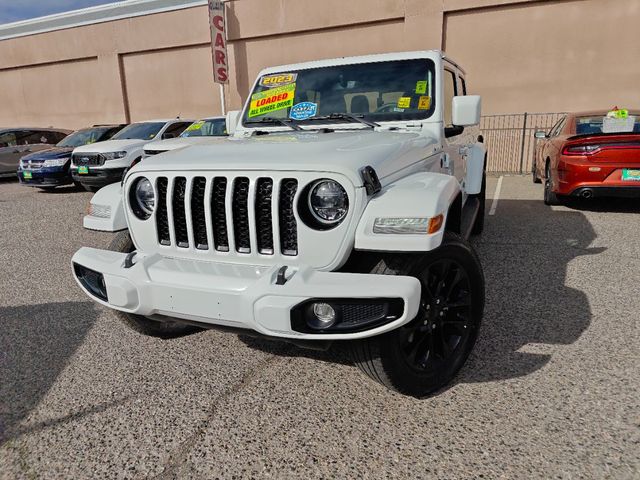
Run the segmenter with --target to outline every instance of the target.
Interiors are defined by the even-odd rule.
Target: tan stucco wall
[[[636,0],[281,0],[236,0],[228,2],[230,83],[226,88],[227,108],[238,108],[258,70],[271,65],[339,56],[443,47],[466,67],[471,90],[484,96],[484,113],[576,110],[615,104],[640,107],[637,80],[640,76],[640,43],[636,39],[636,25],[640,24],[640,1]],[[54,126],[73,128],[91,124],[170,116],[197,117],[221,113],[219,88],[213,83],[206,7],[202,6],[102,23],[0,41],[0,125]]]

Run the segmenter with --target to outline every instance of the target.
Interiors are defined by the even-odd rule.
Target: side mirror
[[[534,133],[534,137],[537,139],[546,139],[547,137],[547,136],[546,132],[542,131],[537,131]]]
[[[175,138],[175,135],[172,133],[164,133],[162,136],[162,140],[169,139]]]
[[[235,133],[237,125],[241,112],[240,110],[231,110],[226,115],[226,126],[227,133],[230,137]]]
[[[466,96],[455,96],[452,101],[452,124],[455,126],[462,126],[462,127],[478,125],[480,123],[481,113],[481,97],[477,95],[470,95]]]

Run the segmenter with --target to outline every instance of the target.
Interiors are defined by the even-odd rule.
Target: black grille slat
[[[197,249],[206,250],[208,249],[208,241],[205,218],[205,208],[204,201],[206,181],[205,177],[195,177],[192,184],[191,201],[191,220],[193,228],[194,240]]]
[[[156,224],[158,240],[161,245],[169,245],[171,244],[170,240],[169,225],[168,221],[166,200],[168,181],[166,177],[159,177],[157,180],[158,204],[156,214]]]
[[[239,177],[234,180],[233,186],[232,205],[234,234],[236,250],[241,253],[250,253],[251,249],[250,242],[249,215],[248,209],[249,179],[246,177]]]
[[[211,198],[211,206],[214,242],[214,248],[219,251],[229,251],[229,245],[227,228],[226,207],[226,198],[227,179],[224,177],[215,177],[213,183]]]
[[[255,208],[257,246],[259,253],[268,255],[272,255],[274,252],[273,227],[272,220],[272,206],[273,180],[269,178],[259,178],[256,183]]]
[[[187,229],[185,207],[186,179],[185,177],[176,177],[174,181],[174,186],[172,194],[172,206],[174,230],[176,239],[177,246],[183,248],[188,248],[189,245]]]
[[[280,186],[279,203],[279,214],[280,244],[282,255],[293,256],[298,255],[297,224],[294,213],[294,199],[298,185],[297,179],[283,179]]]
[[[104,159],[101,154],[95,153],[81,153],[79,154],[72,155],[72,164],[75,166],[99,166],[104,165]]]

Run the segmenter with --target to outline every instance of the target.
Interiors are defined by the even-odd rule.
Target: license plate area
[[[635,181],[640,182],[640,169],[623,169],[622,171],[622,175],[621,177],[622,181]]]
[[[32,173],[29,171],[24,171],[23,174],[23,179],[28,180],[32,179]]]
[[[89,167],[87,166],[79,166],[78,169],[78,174],[88,174],[89,172]]]

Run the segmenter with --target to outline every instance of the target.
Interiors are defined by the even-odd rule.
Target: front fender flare
[[[122,197],[122,185],[118,182],[106,186],[97,191],[92,198],[90,202],[92,206],[100,206],[100,210],[104,213],[108,208],[109,216],[102,216],[86,215],[83,219],[83,225],[86,229],[113,232],[123,230],[128,228]]]
[[[460,193],[460,185],[454,176],[430,172],[422,172],[411,175],[384,187],[382,191],[369,201],[360,220],[356,231],[355,250],[389,251],[428,251],[437,248],[442,242],[449,208]],[[374,220],[381,217],[394,218],[430,218],[441,214],[445,216],[442,229],[433,234],[377,234],[373,232]]]

